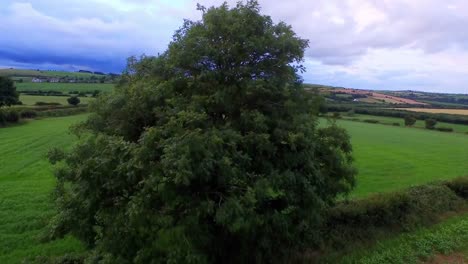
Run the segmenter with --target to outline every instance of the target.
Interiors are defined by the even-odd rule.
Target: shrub
[[[453,128],[447,127],[440,127],[436,128],[438,131],[445,132],[453,132],[454,130]]]
[[[38,101],[40,102],[36,102],[35,105],[38,106],[54,106],[61,105],[60,103],[56,102],[44,102]]]
[[[56,109],[43,111],[37,112],[38,116],[43,117],[52,117],[67,116],[79,114],[88,112],[88,108],[86,107],[76,107],[78,108],[74,108]]]
[[[451,182],[424,185],[410,188],[406,190],[392,193],[378,194],[364,199],[341,202],[329,211],[329,214],[325,225],[322,229],[325,245],[335,248],[344,247],[355,242],[372,240],[378,234],[384,231],[389,231],[393,232],[398,231],[409,230],[436,222],[439,216],[445,212],[461,210],[465,208],[467,203],[463,198],[468,198],[468,177]]]
[[[355,113],[354,109],[349,110],[346,114],[346,116],[352,117],[356,114]]]
[[[5,115],[5,111],[4,109],[0,107],[0,126],[2,126],[6,124]]]
[[[393,126],[400,126],[400,123],[394,122],[396,123],[392,123]]]
[[[374,124],[379,123],[379,120],[370,119],[366,119],[362,121],[365,121],[363,122],[369,123],[373,123]]]
[[[8,106],[17,104],[19,100],[19,95],[16,89],[14,82],[8,77],[0,76],[0,107],[4,106]]]
[[[79,104],[80,103],[80,99],[78,97],[74,96],[71,97],[67,99],[67,100],[69,104],[75,106]]]
[[[37,117],[37,112],[33,110],[25,109],[23,110],[21,110],[20,113],[21,118],[29,118],[29,119]]]
[[[412,126],[416,123],[417,119],[412,115],[406,115],[404,118],[405,126]]]
[[[468,177],[461,177],[450,181],[446,181],[445,184],[448,187],[453,191],[459,196],[465,198],[463,199],[468,199]]]
[[[335,112],[332,114],[332,118],[339,119],[341,119],[341,115],[340,112]]]
[[[425,125],[426,129],[431,129],[431,130],[435,128],[435,126],[437,123],[438,122],[434,119],[426,119],[425,121]]]
[[[12,109],[9,109],[4,112],[4,120],[8,123],[16,123],[20,120],[20,116],[18,112],[16,110]]]

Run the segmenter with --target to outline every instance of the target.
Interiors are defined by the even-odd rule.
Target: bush
[[[44,102],[38,101],[40,102],[36,102],[35,105],[38,106],[54,106],[61,105],[60,103],[56,102]]]
[[[355,113],[354,109],[349,110],[346,114],[346,116],[352,117],[356,114]]]
[[[76,107],[78,108],[74,108],[56,109],[43,111],[37,112],[38,116],[43,117],[52,117],[67,116],[79,114],[88,112],[88,108],[86,107]]]
[[[398,192],[382,194],[378,194],[364,199],[341,202],[330,210],[325,226],[322,230],[324,238],[325,245],[335,248],[345,247],[350,244],[371,240],[378,234],[384,231],[392,231],[390,232],[409,230],[436,222],[439,216],[444,213],[452,211],[456,211],[464,209],[467,204],[464,199],[468,198],[468,178],[464,178],[444,183],[422,185]]]
[[[20,117],[23,118],[27,118],[29,119],[37,117],[37,112],[33,110],[25,109],[20,111]]]
[[[13,80],[12,81],[9,77],[1,76],[0,77],[0,107],[4,106],[8,106],[17,104],[19,100],[19,95],[17,91]]]
[[[434,119],[426,119],[425,121],[425,125],[426,129],[431,129],[431,130],[435,128],[435,126],[437,123],[438,122]]]
[[[400,123],[394,122],[396,123],[392,123],[393,126],[400,126]]]
[[[454,130],[453,128],[447,127],[439,127],[435,129],[442,132],[453,132]]]
[[[450,181],[446,181],[445,184],[448,187],[453,191],[459,196],[465,199],[468,199],[468,177],[461,177]]]
[[[366,120],[362,120],[367,123],[371,123],[374,124],[379,123],[379,120],[369,119],[364,119]]]
[[[80,99],[78,97],[74,96],[71,97],[67,99],[67,100],[69,104],[75,106],[79,104],[80,103]]]
[[[11,109],[4,111],[4,120],[8,123],[15,123],[19,122],[20,118],[20,117],[19,113],[15,110]]]
[[[412,126],[416,123],[417,119],[412,115],[406,115],[404,118],[405,126]]]

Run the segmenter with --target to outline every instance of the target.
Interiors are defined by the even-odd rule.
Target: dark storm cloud
[[[291,25],[300,37],[310,39],[310,46],[306,51],[306,62],[312,63],[303,79],[310,82],[320,82],[326,80],[334,84],[349,85],[357,84],[369,87],[406,88],[416,86],[419,82],[421,88],[444,89],[449,86],[461,90],[468,75],[468,32],[465,28],[468,23],[468,2],[463,0],[297,0],[291,1],[259,0],[263,13],[270,15],[276,21],[282,20]],[[156,54],[165,50],[174,30],[181,25],[183,18],[198,19],[201,14],[194,9],[198,2],[206,6],[217,5],[224,1],[213,0],[2,0],[0,31],[0,66],[17,66],[35,68],[47,67],[72,69],[85,67],[102,71],[119,71],[124,67],[126,58],[131,55]],[[232,6],[238,0],[228,0]]]

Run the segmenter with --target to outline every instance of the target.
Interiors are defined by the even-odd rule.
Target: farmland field
[[[448,114],[463,115],[468,115],[468,109],[440,109],[422,108],[398,108],[398,110],[404,110],[417,112],[434,113]]]
[[[34,106],[36,102],[40,102],[53,103],[53,102],[62,104],[63,105],[69,105],[67,101],[69,97],[65,96],[43,96],[27,95],[21,94],[20,96],[20,100],[23,104],[23,106]],[[81,101],[80,104],[88,104],[95,99],[91,97],[79,97],[80,101]]]
[[[352,192],[352,197],[361,197],[373,193],[391,191],[436,180],[468,175],[468,135],[463,134],[438,132],[421,129],[408,128],[341,120],[337,124],[349,131],[354,150],[355,163],[359,171],[357,179],[357,188]]]
[[[19,263],[26,257],[41,255],[53,256],[82,250],[81,243],[69,237],[64,239],[48,243],[41,243],[38,238],[54,212],[51,194],[54,184],[51,168],[45,156],[49,148],[56,146],[61,147],[66,147],[73,141],[73,137],[67,133],[69,125],[85,119],[86,115],[79,115],[60,118],[52,118],[36,121],[32,121],[26,124],[7,128],[0,128],[0,244],[0,263],[6,263],[10,264]]]
[[[114,84],[104,83],[105,84],[97,83],[16,83],[17,90],[21,92],[42,90],[45,91],[58,91],[62,92],[67,93],[71,91],[86,92],[91,92],[95,90],[98,90],[102,92],[109,92],[113,90]]]
[[[377,116],[361,114],[353,114],[352,116],[348,116],[344,115],[342,119],[359,119],[360,121],[369,120],[376,120],[383,124],[392,125],[393,123],[397,123],[401,126],[404,126],[404,119],[395,117]],[[468,131],[468,127],[467,125],[457,124],[442,122],[437,122],[436,127],[444,127],[453,128],[454,132],[463,133],[467,133]],[[425,129],[425,121],[423,120],[417,120],[413,127],[418,128]]]
[[[32,121],[23,125],[4,128],[0,128],[0,168],[0,249],[0,263],[20,263],[24,258],[40,255],[52,256],[85,250],[79,242],[70,237],[50,243],[41,243],[38,238],[54,212],[51,194],[54,184],[51,168],[44,155],[51,146],[67,147],[73,141],[73,137],[67,133],[67,128],[72,124],[85,119],[85,115],[53,118]],[[364,197],[372,193],[392,191],[440,179],[447,179],[468,174],[468,135],[453,133],[442,133],[420,129],[407,128],[340,120],[337,124],[347,129],[351,136],[354,149],[355,163],[359,170],[357,187],[351,197]]]

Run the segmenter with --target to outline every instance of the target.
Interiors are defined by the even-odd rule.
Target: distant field
[[[30,106],[34,106],[36,102],[40,102],[53,103],[53,102],[62,104],[63,105],[68,105],[67,99],[70,97],[64,96],[40,96],[24,95],[20,95],[20,101],[24,104],[22,105]],[[89,97],[79,97],[81,102],[79,103],[82,104],[89,104],[95,98]]]
[[[104,92],[111,92],[115,84],[86,83],[16,83],[17,91],[35,91],[39,90],[50,91],[58,91],[67,93],[71,91],[86,92],[91,92],[97,90]]]
[[[468,109],[439,109],[421,108],[398,108],[398,110],[404,110],[417,112],[434,113],[450,114],[463,115],[468,115]]]
[[[404,119],[402,118],[379,116],[378,116],[359,114],[355,114],[351,116],[348,116],[344,115],[343,118],[346,119],[359,119],[360,121],[369,120],[378,120],[380,123],[390,125],[394,123],[398,123],[399,125],[403,127],[404,125]],[[468,132],[468,126],[466,125],[456,124],[441,122],[437,122],[436,128],[437,127],[446,127],[453,128],[455,133],[456,132],[460,133],[464,133]],[[418,128],[425,128],[425,121],[423,120],[417,120],[417,121],[413,127]],[[440,133],[442,132],[438,132],[434,131],[436,133]]]
[[[23,263],[23,258],[41,255],[50,256],[60,255],[84,250],[84,248],[77,240],[70,237],[47,243],[40,242],[39,238],[48,222],[54,213],[54,205],[51,199],[51,195],[55,182],[52,172],[51,166],[46,159],[46,153],[50,147],[67,147],[74,139],[68,132],[68,127],[72,124],[84,120],[87,115],[79,115],[59,118],[52,118],[35,121],[22,125],[0,129],[0,235],[0,263],[10,264]]]
[[[351,137],[354,150],[355,163],[359,171],[357,179],[357,187],[351,195],[355,197],[362,197],[372,193],[392,191],[441,179],[448,179],[460,176],[468,175],[468,134],[446,133],[418,129],[357,122],[341,120],[337,124],[348,130]]]
[[[92,76],[98,77],[103,75],[99,75],[88,73],[73,72],[57,71],[35,70],[13,69],[0,69],[0,76],[8,76],[15,77],[13,76],[24,77],[32,77],[30,76],[39,77],[63,77],[67,76],[72,77],[79,77],[88,78]]]

